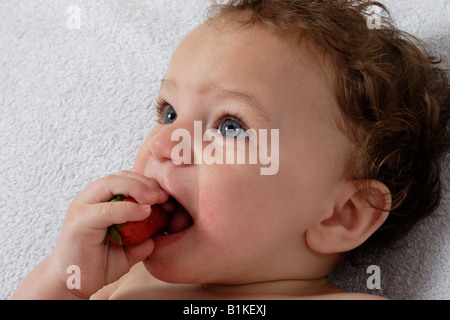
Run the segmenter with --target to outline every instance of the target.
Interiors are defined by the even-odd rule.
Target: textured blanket
[[[66,211],[71,201],[92,181],[120,170],[132,168],[136,152],[155,121],[153,107],[160,82],[174,49],[184,35],[203,21],[204,11],[209,3],[205,0],[57,0],[0,0],[0,213],[1,225],[0,266],[0,299],[7,299],[26,275],[51,252],[57,240]],[[407,239],[398,249],[387,251],[377,259],[378,269],[339,268],[331,277],[334,281],[348,290],[383,295],[393,299],[450,299],[450,197],[450,155],[443,159],[444,200],[435,214],[415,227]],[[446,0],[380,0],[390,8],[400,27],[426,40],[436,52],[442,56],[446,65],[450,67],[450,2]],[[374,286],[373,277],[374,272],[378,272],[380,283]]]

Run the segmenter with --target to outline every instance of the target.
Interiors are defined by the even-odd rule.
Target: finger
[[[79,199],[84,202],[92,204],[106,202],[118,194],[120,194],[134,198],[139,203],[152,205],[158,203],[163,203],[167,201],[168,195],[159,185],[156,181],[150,179],[146,180],[137,179],[133,177],[129,176],[113,174],[97,180],[92,183],[79,195]]]
[[[149,183],[148,182],[152,183],[152,182],[157,184],[157,182],[153,179],[138,173],[133,171],[123,170],[116,173],[114,174],[120,176],[125,176],[133,178],[141,181],[145,183]]]
[[[150,256],[153,251],[154,247],[154,240],[150,238],[138,244],[130,246],[109,246],[109,253],[107,257],[107,262],[106,262],[108,266],[115,266],[110,268],[110,272],[107,272],[105,280],[106,284],[113,282],[120,278],[124,274],[129,271],[130,268],[137,263],[144,260]]]
[[[144,260],[151,255],[155,246],[154,240],[151,238],[148,239],[140,243],[135,245],[125,246],[126,253],[128,257],[130,263],[130,267],[136,263]]]
[[[130,221],[141,221],[148,217],[151,213],[151,205],[144,205],[127,201],[122,201],[120,202],[110,202],[95,204],[89,206],[89,211],[84,214],[85,222],[89,227],[97,229],[106,228],[114,224],[121,224]]]
[[[159,192],[159,197],[157,203],[161,204],[167,202],[169,196],[165,190],[161,188],[160,184],[154,179],[143,175],[133,171],[128,171],[124,170],[116,173],[116,175],[121,176],[125,176],[133,178],[142,182],[147,185],[153,190],[156,192]]]

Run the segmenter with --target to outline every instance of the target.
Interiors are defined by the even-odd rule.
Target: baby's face
[[[330,82],[315,60],[306,52],[260,28],[238,28],[230,23],[224,26],[204,25],[191,32],[181,43],[174,54],[162,84],[159,99],[163,101],[159,123],[153,128],[138,152],[134,170],[154,179],[188,211],[194,222],[188,229],[178,232],[187,226],[186,214],[177,214],[180,227],[174,226],[175,233],[156,237],[154,253],[145,262],[148,269],[157,277],[170,282],[207,283],[244,283],[298,276],[310,255],[305,239],[306,230],[324,210],[328,210],[335,194],[334,190],[342,179],[348,142],[333,125],[338,109],[330,88]],[[256,164],[250,163],[248,154],[242,163],[193,163],[206,148],[213,146],[216,153],[206,152],[202,154],[220,154],[225,147],[218,142],[244,141],[245,146],[260,140],[259,128],[266,130],[268,140],[266,153],[272,151],[272,174],[261,174],[261,169],[270,165],[258,160]],[[190,133],[192,152],[191,163],[180,163],[173,160],[176,155],[179,161],[181,139],[172,137],[173,132]],[[195,145],[194,121],[201,121],[202,134],[208,129],[217,129],[216,142],[204,141],[199,145]],[[232,128],[245,130],[254,129],[257,134],[253,142],[239,131],[231,132]],[[261,152],[265,147],[260,145],[257,150]],[[187,156],[185,148],[182,156]]]

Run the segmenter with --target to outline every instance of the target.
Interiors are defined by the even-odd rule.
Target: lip
[[[190,205],[185,203],[184,199],[189,197],[184,195],[182,200],[179,194],[185,194],[182,187],[183,187],[182,183],[175,179],[169,179],[168,176],[170,175],[166,175],[160,170],[156,170],[154,169],[150,171],[154,174],[146,174],[145,176],[157,182],[162,190],[169,195],[169,202],[171,197],[172,198],[187,211],[191,218],[193,222],[190,226],[183,230],[179,232],[167,234],[160,233],[154,236],[155,246],[164,246],[177,241],[181,238],[190,230],[194,224],[194,216],[192,213]]]
[[[182,231],[176,233],[170,234],[160,234],[162,233],[156,234],[153,238],[153,239],[155,243],[155,248],[158,248],[170,245],[178,241],[182,238],[186,236],[192,229],[192,225]]]
[[[171,179],[169,180],[166,175],[161,175],[165,177],[166,178],[160,178],[159,176],[152,174],[148,175],[146,174],[145,176],[156,181],[164,192],[173,198],[191,214],[191,209],[189,205],[185,203],[184,199],[181,199],[179,195],[179,186],[182,184]],[[154,172],[159,172],[156,170],[151,170]]]

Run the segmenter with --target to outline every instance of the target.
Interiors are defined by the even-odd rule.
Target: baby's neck
[[[191,300],[208,299],[206,300],[251,299],[321,299],[325,298],[338,299],[344,298],[348,293],[334,285],[332,282],[325,278],[313,280],[287,280],[260,282],[256,283],[227,285],[221,284],[204,284],[200,285],[192,284],[175,284],[164,282],[155,278],[150,274],[142,263],[138,263],[129,272],[116,282],[104,288],[94,295],[93,299],[146,299]]]

